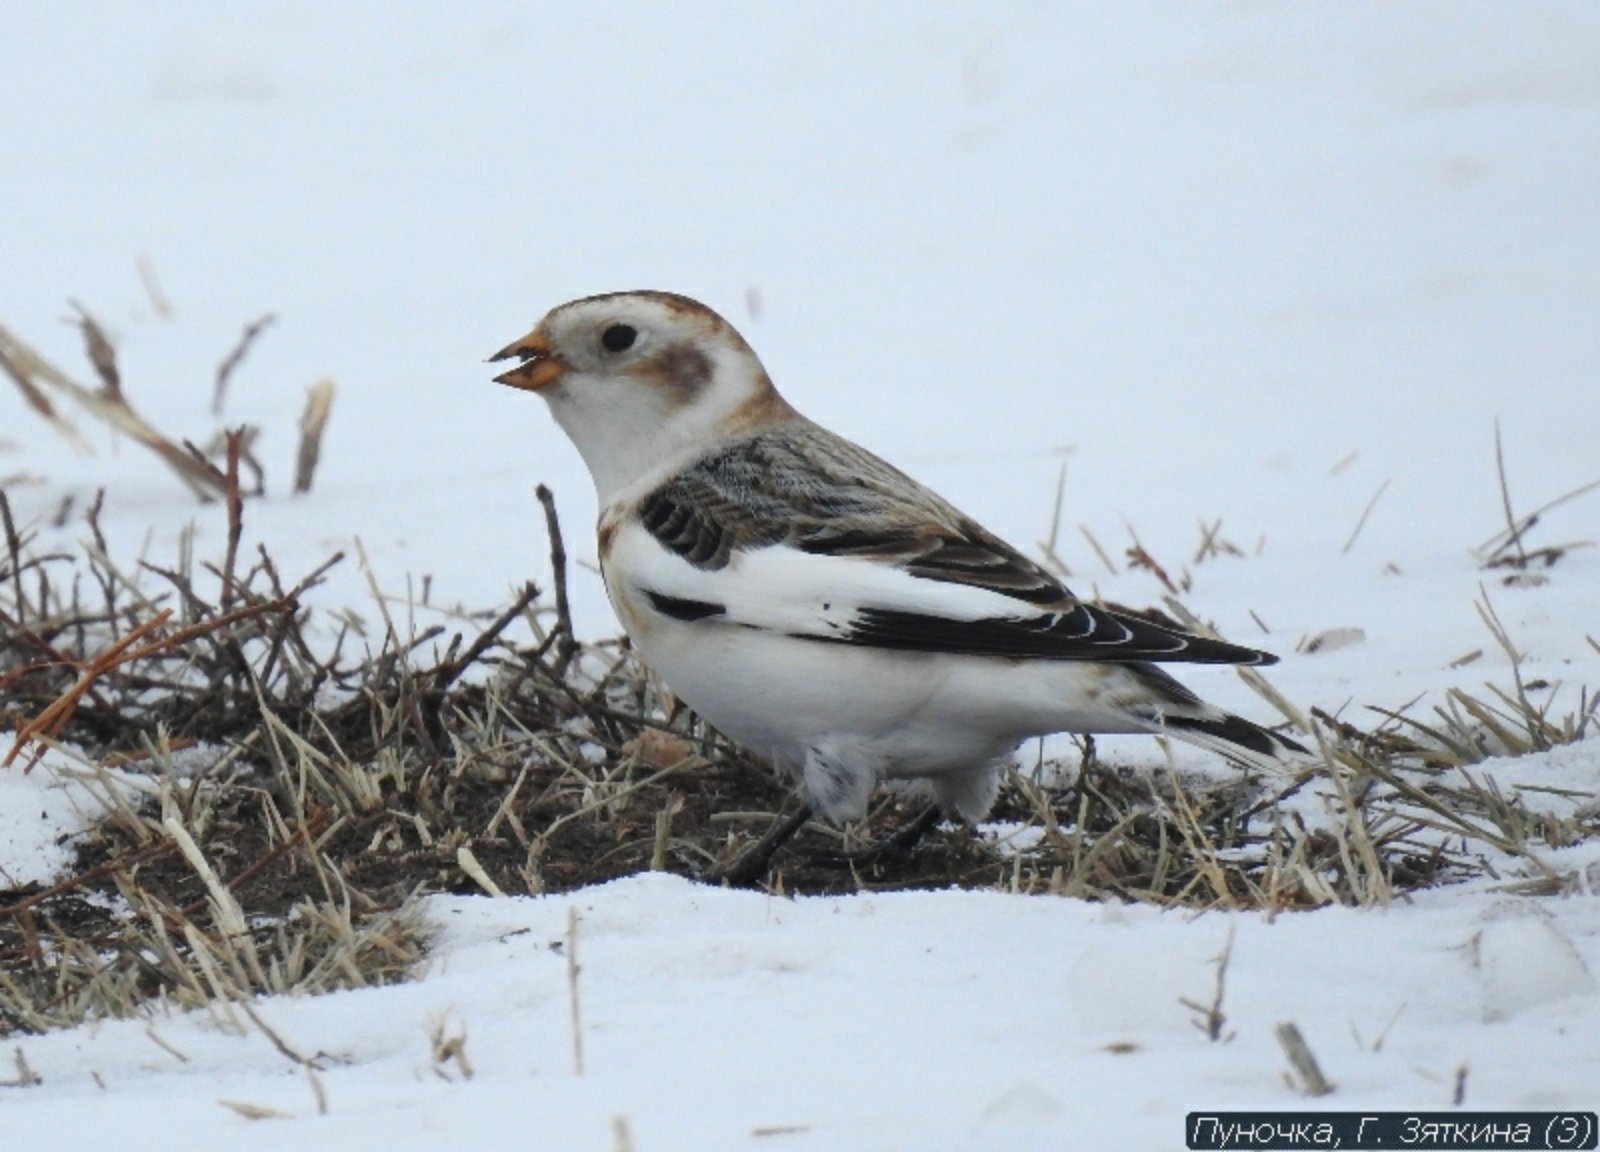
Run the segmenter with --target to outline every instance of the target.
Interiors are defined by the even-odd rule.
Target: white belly
[[[814,637],[849,633],[830,622],[842,618],[847,602],[828,590],[830,573],[848,581],[871,573],[841,562],[810,583],[762,555],[740,557],[712,574],[666,554],[641,526],[625,523],[613,533],[602,527],[602,554],[608,593],[639,654],[678,696],[729,737],[776,766],[799,775],[812,802],[834,817],[859,816],[875,778],[928,777],[947,808],[981,816],[993,794],[992,763],[1027,737],[1061,731],[1140,731],[1114,697],[1137,686],[1125,669],[1104,665],[890,650]],[[677,612],[662,597],[682,605]]]
[[[892,777],[928,776],[972,770],[1008,752],[1024,739],[1051,732],[1137,730],[1092,700],[1103,666],[1063,665],[892,651],[776,635],[708,621],[685,623],[656,617],[648,627],[631,631],[640,654],[679,697],[732,739],[785,768],[797,770],[809,749],[822,745],[852,749],[882,775]]]

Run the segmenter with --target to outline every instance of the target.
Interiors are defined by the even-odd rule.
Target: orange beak
[[[493,378],[497,382],[528,391],[537,391],[549,385],[568,371],[568,364],[552,350],[546,338],[538,328],[526,336],[510,344],[491,357],[490,361],[499,361],[515,357],[521,358],[522,363]]]

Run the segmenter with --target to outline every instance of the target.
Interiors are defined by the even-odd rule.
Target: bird
[[[597,547],[605,589],[634,649],[671,691],[719,731],[794,781],[805,805],[837,825],[860,819],[880,781],[925,781],[940,813],[976,824],[991,811],[1008,755],[1029,738],[1060,732],[1166,734],[1253,768],[1281,765],[1306,751],[1292,740],[1203,701],[1162,667],[1174,663],[1266,666],[1277,659],[1269,653],[1188,632],[1076,597],[1058,577],[901,470],[802,415],[780,394],[751,346],[727,320],[694,298],[643,289],[588,296],[559,305],[490,361],[517,361],[494,380],[539,395],[588,466],[598,497]]]

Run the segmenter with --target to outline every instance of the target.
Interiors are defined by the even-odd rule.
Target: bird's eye
[[[631,347],[637,338],[637,330],[631,326],[619,323],[611,325],[604,330],[601,336],[601,342],[606,349],[611,352],[621,352]]]

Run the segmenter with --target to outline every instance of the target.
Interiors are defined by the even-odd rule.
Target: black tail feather
[[[1290,739],[1271,732],[1237,716],[1225,713],[1218,719],[1180,716],[1168,713],[1163,719],[1166,727],[1177,732],[1187,731],[1206,736],[1270,758],[1275,758],[1287,752],[1309,755],[1307,749]]]

